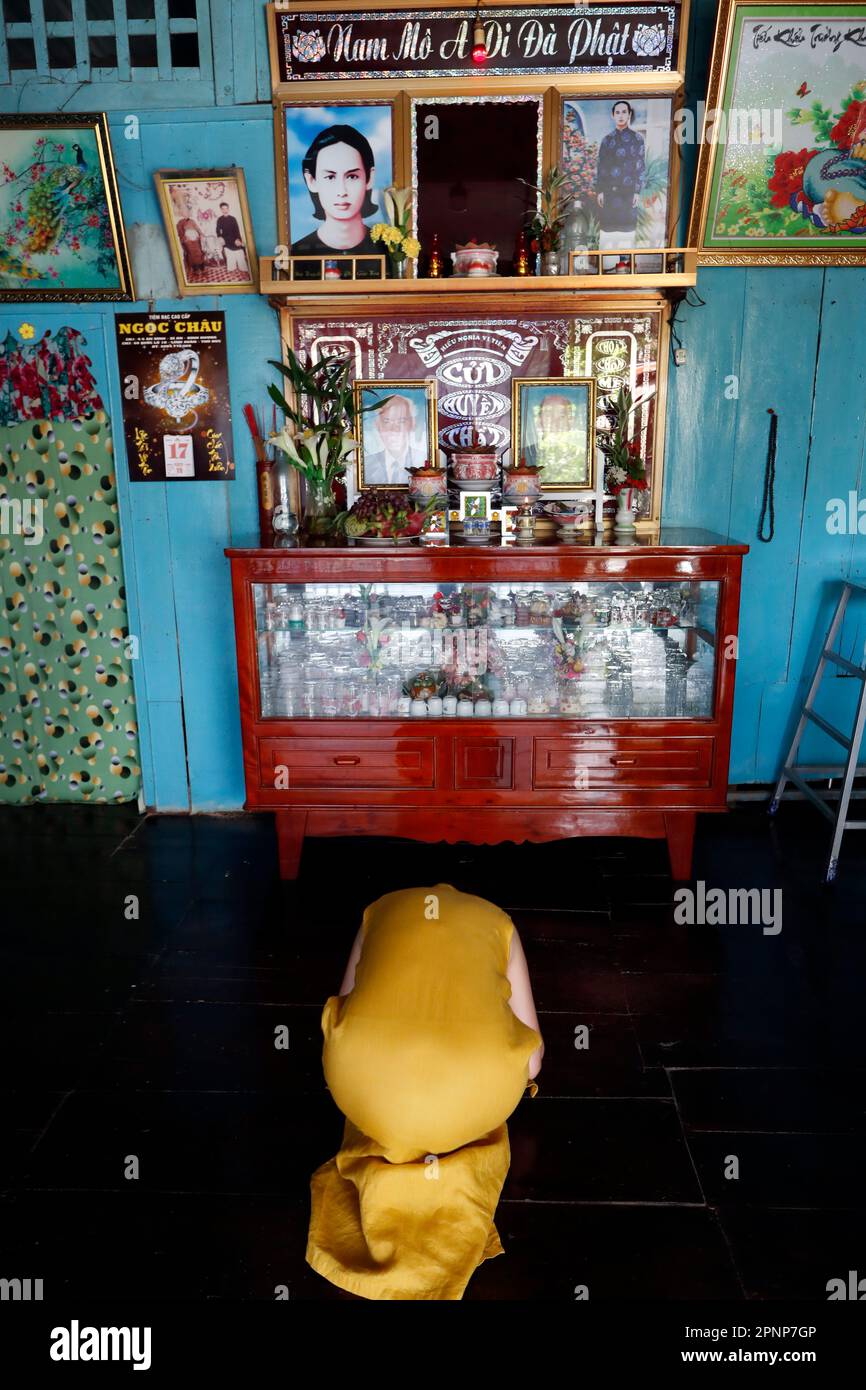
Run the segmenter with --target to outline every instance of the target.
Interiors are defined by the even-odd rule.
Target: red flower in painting
[[[95,227],[99,226],[99,220],[98,215],[92,213],[86,220],[88,226]]]
[[[849,150],[856,144],[866,140],[866,101],[852,101],[840,119],[830,132],[830,137],[841,150]]]
[[[801,191],[805,168],[809,161],[818,151],[802,149],[798,152],[782,152],[777,156],[773,175],[768,181],[768,187],[773,193],[771,204],[777,207],[788,207],[791,194]]]

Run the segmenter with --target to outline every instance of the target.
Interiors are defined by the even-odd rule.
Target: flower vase
[[[306,479],[303,528],[308,537],[323,537],[328,535],[331,530],[337,514],[337,505],[330,482],[320,479]]]
[[[615,520],[615,531],[620,532],[635,532],[636,528],[632,506],[633,489],[629,487],[623,487],[617,495],[617,508]]]
[[[406,277],[406,263],[407,259],[405,256],[393,255],[390,258],[390,268],[391,278],[396,278],[401,279]]]
[[[553,250],[541,252],[541,263],[540,272],[542,276],[553,275],[558,275],[560,272],[560,261],[558,251]]]

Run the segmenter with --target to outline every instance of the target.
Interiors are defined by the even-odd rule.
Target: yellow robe
[[[522,1023],[510,1008],[511,985],[506,976],[513,924],[507,914],[485,900],[440,884],[389,893],[366,908],[354,987],[348,996],[330,996],[322,1013],[324,1075],[335,1102],[346,1118],[341,1150],[313,1173],[306,1262],[335,1285],[370,1299],[460,1299],[475,1269],[483,1260],[504,1253],[493,1218],[511,1160],[506,1121],[528,1086],[534,1097],[539,1087],[528,1079],[528,1060],[541,1042],[540,1034]]]

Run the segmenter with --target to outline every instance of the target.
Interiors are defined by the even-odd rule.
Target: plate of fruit
[[[406,489],[377,489],[367,489],[354,503],[345,521],[345,533],[348,538],[364,545],[408,545],[419,538],[429,510],[427,506],[419,506]]]

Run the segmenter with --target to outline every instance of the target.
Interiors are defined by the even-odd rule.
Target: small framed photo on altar
[[[377,381],[356,379],[354,386],[354,406],[358,447],[356,458],[357,491],[373,488],[408,488],[410,480],[408,469],[424,467],[425,462],[435,463],[438,456],[436,440],[436,380]]]
[[[587,378],[514,379],[512,389],[512,431],[514,461],[541,467],[540,488],[550,491],[592,490],[595,485],[595,380]]]

